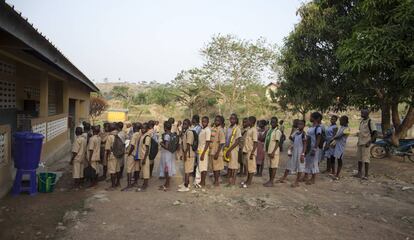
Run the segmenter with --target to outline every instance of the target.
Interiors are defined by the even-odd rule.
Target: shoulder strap
[[[370,134],[372,135],[371,123],[371,119],[368,119],[368,126]]]

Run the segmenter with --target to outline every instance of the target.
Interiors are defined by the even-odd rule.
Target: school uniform
[[[247,164],[246,160],[243,156],[243,151],[245,143],[246,135],[248,128],[243,128],[241,132],[242,136],[240,140],[239,147],[239,153],[238,160],[240,164],[243,164],[243,166],[247,166]]]
[[[334,136],[341,136],[335,140],[335,145],[333,149],[334,151],[333,157],[334,155],[335,159],[343,159],[346,145],[347,139],[350,133],[350,128],[346,126],[341,126],[338,130],[337,134]]]
[[[294,135],[292,136],[293,140],[293,146],[292,155],[290,159],[288,160],[286,169],[290,171],[291,172],[304,172],[305,170],[305,160],[302,164],[301,159],[301,157],[303,152],[303,148],[304,148],[303,142],[306,138],[306,134],[305,132],[295,131]]]
[[[209,142],[211,139],[211,129],[208,127],[206,127],[202,129],[199,135],[198,154],[199,158],[202,158],[201,157],[201,156],[208,141]],[[207,149],[204,155],[204,160],[202,161],[199,159],[199,171],[201,172],[206,171],[208,170],[209,150],[210,149]]]
[[[138,149],[139,147],[138,154],[138,158],[140,162],[140,165],[143,176],[143,179],[149,179],[150,177],[150,168],[149,151],[144,165],[143,161],[143,157],[144,158],[147,146],[148,146],[148,152],[151,146],[151,137],[148,131],[147,133],[143,134],[140,139]]]
[[[220,171],[224,169],[223,153],[223,149],[220,150],[219,154],[217,159],[214,159],[215,155],[222,144],[224,145],[226,141],[225,139],[225,135],[224,130],[222,127],[213,127],[211,131],[211,138],[210,149],[209,164],[210,168],[214,171]]]
[[[267,134],[269,137],[268,143],[264,144],[266,145],[266,158],[268,162],[270,168],[278,168],[280,159],[280,148],[278,147],[274,153],[274,157],[272,158],[269,157],[269,154],[272,154],[276,146],[280,146],[277,144],[280,140],[282,135],[281,131],[277,128],[273,129],[269,129]]]
[[[114,174],[120,171],[120,164],[118,160],[114,155],[112,151],[113,146],[115,139],[115,135],[119,133],[117,131],[113,131],[108,135],[105,146],[105,152],[109,150],[110,152],[107,162],[107,170],[109,174]]]
[[[141,132],[136,132],[132,135],[131,139],[130,144],[127,149],[127,154],[128,154],[132,147],[133,147],[133,151],[132,151],[131,155],[127,155],[126,159],[126,165],[127,173],[133,173],[137,171],[140,171],[140,164],[138,160],[135,160],[135,156],[137,152],[138,150],[139,152],[139,141],[141,136]]]
[[[247,167],[248,173],[256,173],[256,162],[257,148],[256,151],[252,153],[252,151],[254,147],[254,142],[258,142],[258,137],[257,128],[255,127],[252,127],[248,128],[246,133],[244,146],[243,149],[243,162],[247,162]],[[251,160],[250,157],[251,154],[253,154],[253,158]]]
[[[186,156],[186,160],[184,163],[184,173],[189,174],[189,173],[193,173],[194,169],[195,156],[195,152],[193,151],[192,146],[194,142],[194,132],[190,130],[185,131],[182,136],[181,147],[181,151],[183,156],[183,158],[185,153],[187,154]],[[188,148],[190,148],[188,153],[186,153],[186,152]],[[187,145],[190,144],[190,147]]]
[[[99,174],[99,168],[98,166],[100,161],[101,139],[98,135],[93,135],[89,140],[88,147],[88,151],[93,151],[92,153],[91,160],[90,164],[92,168],[94,168],[96,172],[96,174]]]
[[[338,126],[336,124],[332,124],[327,128],[325,132],[326,134],[326,144],[329,144],[334,136],[338,129]],[[334,148],[333,148],[329,146],[325,148],[324,154],[325,158],[329,158],[333,156],[334,154]]]
[[[240,128],[236,125],[232,126],[234,127],[228,127],[226,130],[226,139],[225,148],[229,148],[233,145],[236,140],[241,138],[242,137]],[[238,145],[231,151],[230,155],[229,153],[230,157],[228,164],[228,168],[234,170],[239,169],[239,160],[238,162],[240,145]]]
[[[359,128],[358,140],[357,145],[358,146],[357,153],[357,160],[365,163],[369,163],[370,161],[371,138],[371,134],[370,129],[370,127],[372,131],[376,131],[376,128],[374,123],[369,118],[365,120],[361,120]],[[368,148],[366,145],[369,143],[369,144]],[[368,125],[370,122],[370,126]]]
[[[178,133],[178,130],[177,123],[173,123],[175,124],[172,124],[171,133]]]
[[[308,142],[310,139],[311,143],[311,148],[309,152],[305,157],[305,173],[311,174],[315,174],[319,173],[319,161],[321,157],[322,151],[318,146],[314,146],[316,145],[316,139],[317,135],[321,135],[322,133],[322,128],[319,124],[318,126],[313,126],[308,129],[307,134],[308,138]]]
[[[86,138],[80,135],[81,136],[77,136],[73,144],[72,148],[72,152],[77,154],[73,160],[73,178],[76,179],[82,178],[84,177],[83,173],[84,165],[86,157],[87,142]]]

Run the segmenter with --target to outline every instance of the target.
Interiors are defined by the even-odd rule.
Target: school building
[[[0,1],[0,197],[4,196],[10,189],[14,178],[13,150],[13,133],[17,131],[31,131],[43,134],[44,138],[41,160],[47,164],[60,159],[70,152],[74,129],[82,121],[88,119],[90,93],[99,91],[97,87],[75,66],[44,36],[13,8],[4,1]]]

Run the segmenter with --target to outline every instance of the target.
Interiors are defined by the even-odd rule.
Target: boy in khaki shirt
[[[282,134],[282,133],[278,128],[278,121],[277,117],[272,117],[271,120],[271,128],[272,129],[268,130],[268,136],[266,136],[265,146],[266,152],[266,159],[268,160],[269,164],[269,181],[264,184],[265,187],[272,187],[273,185],[279,163],[280,157],[280,150],[279,145]]]
[[[361,117],[362,119],[360,123],[359,129],[357,146],[358,172],[355,176],[364,180],[368,180],[368,174],[370,159],[370,154],[371,144],[375,142],[377,134],[377,131],[374,123],[369,117],[369,110],[364,108],[361,112]],[[365,174],[362,178],[362,172],[363,164],[365,169]]]
[[[211,131],[211,138],[209,162],[214,173],[214,186],[219,186],[219,181],[220,171],[224,169],[223,154],[223,148],[225,144],[225,136],[223,127],[222,127],[224,123],[224,118],[221,116],[216,116],[214,126],[212,130]]]
[[[83,175],[84,164],[86,157],[87,140],[86,138],[82,136],[82,129],[81,127],[77,127],[75,131],[76,137],[76,139],[73,144],[72,149],[72,157],[70,163],[73,167],[74,188],[79,188],[80,186],[81,180],[84,176]]]
[[[228,177],[229,181],[228,186],[234,186],[236,183],[236,172],[239,167],[239,160],[238,162],[239,155],[240,141],[242,138],[241,131],[239,127],[238,126],[238,118],[236,114],[232,114],[230,117],[229,122],[230,120],[230,125],[226,130],[226,145],[225,150],[226,158],[229,159],[228,168]]]
[[[140,168],[140,164],[138,160],[137,158],[136,160],[137,152],[137,148],[139,147],[139,143],[141,136],[141,131],[142,125],[139,123],[133,125],[133,135],[132,135],[130,143],[127,149],[126,163],[127,171],[127,187],[126,187],[120,191],[128,191],[133,187],[137,185],[138,183]],[[134,182],[132,182],[132,177],[134,178]]]
[[[256,121],[256,117],[252,116],[251,115],[248,119],[248,128],[246,133],[244,146],[243,149],[243,158],[247,165],[248,176],[246,181],[241,183],[242,188],[247,188],[247,186],[252,184],[253,175],[256,173],[256,156],[257,144],[258,138],[257,129],[255,125]]]
[[[209,122],[209,118],[205,115],[202,119],[202,129],[199,135],[198,153],[199,155],[199,169],[201,173],[201,176],[200,187],[205,187],[205,182],[207,174],[208,167],[209,149],[210,142],[211,138],[211,130],[208,126]]]
[[[150,176],[150,167],[149,152],[151,145],[151,137],[148,131],[149,131],[149,127],[148,123],[144,123],[142,126],[141,132],[141,136],[139,141],[138,150],[138,160],[140,163],[140,167],[142,171],[143,175],[143,186],[136,191],[144,191],[147,189]]]
[[[182,128],[182,140],[181,147],[182,155],[181,157],[184,162],[184,182],[183,184],[179,186],[178,191],[181,192],[189,192],[190,174],[191,176],[194,170],[195,154],[195,153],[192,148],[192,146],[194,142],[194,134],[197,134],[196,133],[189,129],[191,122],[188,118],[183,121]]]
[[[115,123],[111,123],[108,128],[110,132],[110,133],[107,138],[105,146],[106,155],[106,159],[109,175],[110,173],[111,181],[111,187],[107,188],[108,192],[114,190],[120,185],[119,178],[120,167],[120,163],[113,153],[112,150],[115,139],[115,137],[118,133],[118,131],[116,131],[117,127]]]
[[[88,147],[89,155],[89,159],[88,164],[94,169],[96,174],[91,180],[91,187],[95,186],[97,183],[99,171],[98,173],[98,166],[100,161],[101,139],[98,135],[100,131],[100,129],[97,125],[92,127],[93,135],[89,140]]]

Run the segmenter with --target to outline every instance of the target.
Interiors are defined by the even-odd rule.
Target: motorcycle
[[[414,162],[414,139],[403,139],[399,140],[399,146],[394,146],[391,142],[390,138],[386,138],[378,140],[377,140],[372,147],[370,151],[371,156],[374,158],[380,159],[384,158],[388,155],[404,157],[407,157],[410,161]]]

